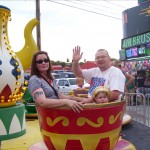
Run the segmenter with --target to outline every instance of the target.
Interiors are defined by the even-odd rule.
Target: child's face
[[[77,81],[78,86],[83,86],[84,84],[84,80],[81,80]]]
[[[103,93],[98,93],[96,97],[95,98],[96,103],[107,103],[108,101],[108,97]]]

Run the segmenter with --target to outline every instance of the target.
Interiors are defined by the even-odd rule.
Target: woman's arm
[[[58,91],[59,98],[63,99],[67,99],[74,100],[80,102],[84,101],[86,98],[81,97],[77,97],[73,95],[65,95],[59,92]]]
[[[33,98],[38,104],[39,105],[42,107],[49,108],[53,108],[63,106],[67,106],[71,108],[72,110],[76,112],[81,112],[79,111],[83,110],[83,105],[80,103],[76,101],[74,101],[67,99],[58,99],[60,100],[46,98],[43,90],[41,89],[43,88],[38,88],[40,89],[36,89],[32,94]]]

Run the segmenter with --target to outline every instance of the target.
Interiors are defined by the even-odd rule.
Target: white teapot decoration
[[[36,44],[32,36],[32,32],[33,28],[40,22],[36,19],[32,19],[26,26],[24,31],[25,43],[24,48],[19,51],[15,53],[11,48],[8,36],[8,32],[7,27],[8,21],[12,19],[11,18],[10,9],[4,6],[0,5],[0,107],[6,107],[11,106],[16,104],[16,101],[20,100],[22,98],[23,94],[24,77],[24,70],[25,70],[30,67],[32,58],[32,56],[38,49]]]

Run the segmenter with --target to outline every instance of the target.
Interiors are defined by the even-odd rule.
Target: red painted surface
[[[97,150],[109,150],[110,148],[110,141],[108,137],[107,138],[101,139],[96,149]]]
[[[66,144],[66,149],[64,150],[83,150],[82,146],[80,142],[80,140],[68,140]]]
[[[52,142],[50,138],[46,136],[43,136],[44,140],[44,141],[46,145],[49,149],[50,150],[56,150],[55,147],[54,147]]]
[[[5,97],[4,101],[5,100],[6,103],[7,101],[8,100],[10,95],[13,93],[12,92],[9,85],[6,85],[0,94],[0,97],[3,96]]]
[[[119,116],[116,121],[112,124],[109,124],[109,119],[112,114],[115,118],[120,112],[124,111],[125,103],[125,102],[115,106],[108,106],[104,108],[89,108],[85,109],[79,113],[76,113],[71,110],[63,109],[46,109],[38,107],[38,112],[42,118],[41,128],[46,131],[51,133],[62,134],[68,136],[68,140],[66,144],[66,149],[64,150],[74,150],[75,146],[77,150],[82,150],[82,146],[80,142],[80,139],[73,140],[69,139],[69,134],[72,135],[74,134],[79,136],[83,134],[88,134],[86,135],[95,134],[99,134],[111,131],[116,129],[122,126],[122,121]],[[109,137],[104,137],[104,138],[100,140],[97,146],[97,150],[110,150],[110,141]],[[82,121],[82,125],[77,125],[77,120],[81,118],[81,117],[85,118],[90,122],[97,125],[98,123],[98,118],[101,117],[105,120],[101,126],[95,127],[86,122],[85,123],[83,118]],[[64,119],[60,119],[55,125],[51,126],[47,124],[47,120],[45,120],[49,118],[53,121],[61,117],[67,119],[68,124],[63,124]],[[52,150],[56,150],[50,147],[55,143],[51,143],[51,140],[48,141],[48,139],[44,139],[47,144],[48,148]],[[118,133],[118,137],[119,139],[119,131]],[[116,143],[117,141],[118,139],[116,139]]]
[[[71,110],[51,109],[44,109],[38,108],[38,111],[42,117],[43,124],[42,122],[41,127],[41,128],[45,130],[53,133],[68,134],[87,134],[104,133],[110,131],[117,128],[122,124],[122,120],[118,119],[114,124],[110,125],[109,123],[109,119],[110,115],[118,116],[116,115],[123,110],[121,106],[114,106],[112,107],[108,107],[104,109],[97,108],[89,109],[84,109],[86,110],[79,112],[81,113],[76,113]],[[79,117],[83,117],[87,118],[91,121],[97,124],[97,120],[99,117],[103,117],[104,118],[104,122],[102,126],[100,127],[94,128],[87,123],[86,123],[82,126],[77,126],[76,122]],[[63,120],[57,122],[55,126],[49,126],[46,122],[46,118],[49,117],[54,121],[57,117],[60,117],[63,116],[67,118],[69,118],[69,126],[63,126],[62,123]]]

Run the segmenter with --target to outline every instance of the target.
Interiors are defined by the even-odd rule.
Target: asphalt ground
[[[136,150],[150,150],[150,127],[147,126],[143,124],[136,121],[132,120],[130,123],[122,127],[121,136],[122,134],[122,139],[126,140],[132,143],[136,148]]]

